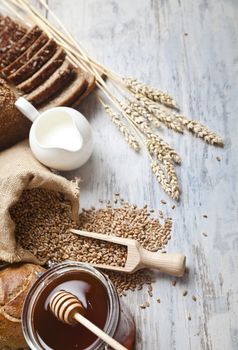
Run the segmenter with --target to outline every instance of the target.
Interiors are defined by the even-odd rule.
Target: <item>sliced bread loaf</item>
[[[25,98],[36,106],[37,106],[47,101],[54,95],[58,92],[63,90],[66,85],[75,78],[76,72],[75,68],[66,60],[65,61],[54,73],[54,74],[35,90],[33,91],[29,94],[25,96]]]
[[[6,52],[19,40],[24,36],[27,30],[22,26],[17,23],[10,21],[4,28],[0,33],[0,56]]]
[[[8,75],[8,80],[13,84],[17,85],[24,81],[30,77],[42,67],[54,54],[57,48],[57,46],[56,42],[52,39],[50,39],[36,54],[21,67],[14,73],[9,76]]]
[[[48,36],[44,33],[40,35],[40,36],[24,53],[13,62],[2,70],[1,72],[0,70],[0,75],[3,77],[7,77],[14,73],[22,66],[28,61],[45,45],[48,40]]]
[[[12,23],[12,21],[10,17],[8,16],[0,16],[0,32],[2,32],[8,24]]]
[[[85,91],[80,95],[78,99],[77,98],[71,106],[71,107],[76,108],[78,107],[82,100],[88,96],[91,93],[95,86],[96,81],[95,76],[91,75],[93,74],[87,73],[85,71],[85,78],[87,81],[87,87]]]
[[[29,93],[39,86],[39,85],[44,83],[55,71],[59,67],[60,67],[65,59],[66,54],[64,50],[63,49],[59,47],[56,51],[54,55],[34,74],[28,79],[21,83],[21,84],[17,85],[17,89],[21,92],[24,93]]]
[[[78,69],[76,69],[76,75],[74,80],[61,91],[51,98],[50,101],[45,104],[41,106],[40,111],[43,111],[50,108],[61,106],[70,106],[84,93],[87,88],[88,83],[86,79],[85,78],[85,73]]]
[[[26,51],[37,38],[42,34],[42,31],[37,25],[30,30],[19,40],[4,54],[1,57],[0,69],[5,67],[7,66],[17,59],[22,53]]]

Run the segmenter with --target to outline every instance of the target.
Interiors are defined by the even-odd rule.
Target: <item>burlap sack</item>
[[[70,201],[72,205],[72,219],[78,222],[79,200],[79,191],[78,184],[70,181],[58,175],[54,174],[48,169],[42,165],[33,157],[27,141],[24,141],[1,153],[0,154],[0,260],[11,263],[22,261],[36,263],[40,263],[31,253],[25,250],[20,246],[16,242],[14,231],[15,225],[9,213],[9,209],[16,203],[25,189],[42,188],[63,193],[66,199]]]

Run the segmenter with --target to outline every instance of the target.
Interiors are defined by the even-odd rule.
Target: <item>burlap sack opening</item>
[[[37,161],[32,154],[27,141],[24,141],[5,151],[0,153],[0,235],[0,260],[10,263],[24,261],[24,262],[41,263],[29,252],[25,250],[16,242],[15,235],[15,225],[10,215],[9,210],[16,203],[25,189],[42,188],[48,190],[62,193],[67,201],[71,202],[72,210],[72,219],[78,222],[79,202],[79,190],[78,183],[70,181],[60,176],[53,173]]]

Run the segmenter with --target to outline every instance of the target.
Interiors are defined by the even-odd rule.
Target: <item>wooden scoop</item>
[[[123,245],[127,247],[127,259],[124,267],[113,266],[109,265],[99,264],[91,264],[94,266],[100,268],[123,272],[132,273],[140,269],[145,268],[153,268],[158,269],[162,272],[173,276],[180,277],[184,275],[186,261],[186,257],[181,254],[173,253],[159,254],[150,252],[143,248],[141,246],[137,241],[132,239],[124,238],[91,232],[88,232],[79,230],[71,229],[70,231],[75,234],[90,238],[95,239],[106,241],[117,244]]]
[[[71,293],[64,291],[59,291],[54,294],[51,298],[50,303],[50,308],[52,312],[57,318],[59,320],[70,325],[72,325],[78,322],[84,326],[113,348],[113,349],[118,350],[128,350],[114,339],[107,334],[86,318],[83,315],[85,310],[79,299]]]

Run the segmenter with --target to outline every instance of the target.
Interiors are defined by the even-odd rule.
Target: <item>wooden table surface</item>
[[[190,135],[181,136],[163,132],[166,138],[176,149],[182,157],[183,163],[177,170],[181,182],[182,196],[175,210],[170,209],[174,202],[166,196],[152,175],[147,157],[135,154],[124,142],[120,135],[92,96],[83,103],[80,109],[91,122],[95,143],[94,155],[85,166],[68,177],[81,176],[81,207],[99,206],[98,199],[112,199],[115,192],[119,191],[124,199],[141,206],[145,204],[152,208],[163,209],[174,221],[173,234],[167,250],[186,253],[189,272],[187,277],[178,281],[175,287],[171,285],[171,278],[158,274],[154,290],[154,297],[150,299],[150,307],[145,310],[139,309],[139,304],[148,299],[146,290],[128,294],[124,299],[135,317],[137,329],[136,350],[185,350],[189,349],[224,350],[238,349],[238,280],[237,276],[238,252],[238,212],[237,208],[238,190],[238,163],[237,159],[238,145],[238,93],[237,89],[238,67],[238,0],[136,0],[48,0],[49,4],[88,52],[100,62],[121,74],[133,76],[169,92],[179,103],[184,114],[199,120],[225,137],[225,148],[221,149],[207,145]],[[167,205],[160,205],[160,199],[166,199]],[[182,296],[184,290],[188,290],[188,296]],[[197,301],[192,301],[192,295],[197,296]],[[162,303],[155,302],[159,296]],[[207,237],[202,236],[202,232],[207,232]]]

